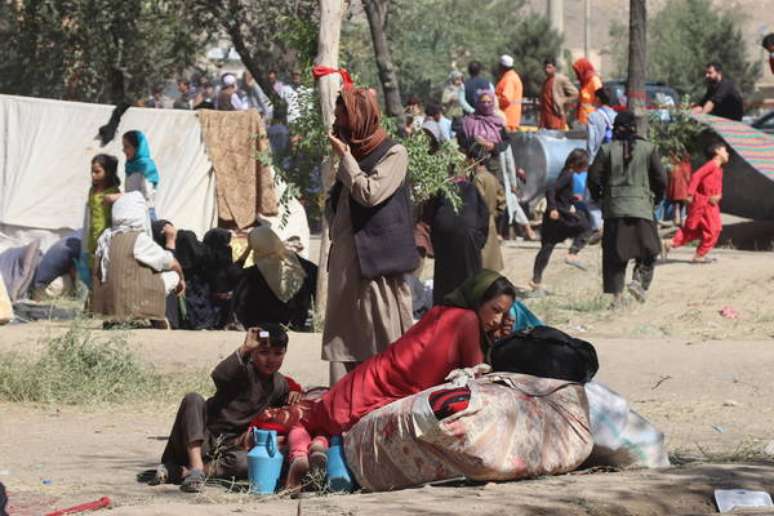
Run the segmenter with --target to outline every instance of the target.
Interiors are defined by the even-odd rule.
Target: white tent
[[[35,238],[41,238],[45,246],[62,235],[82,226],[90,182],[90,161],[97,153],[109,153],[119,158],[119,174],[123,181],[123,157],[120,135],[127,130],[138,129],[146,134],[161,176],[157,198],[157,211],[160,217],[174,220],[177,225],[194,231],[200,236],[217,222],[215,202],[215,178],[202,141],[200,127],[194,113],[189,111],[131,108],[123,116],[116,138],[104,148],[96,138],[98,128],[107,123],[113,110],[113,106],[0,95],[0,240],[0,249],[27,243]]]
[[[216,180],[202,137],[200,125],[195,112],[184,110],[130,108],[123,116],[114,140],[102,148],[97,137],[98,128],[108,123],[114,106],[0,95],[0,250],[26,244],[37,238],[42,241],[42,248],[46,248],[63,235],[82,227],[86,202],[90,185],[90,161],[97,153],[109,153],[119,158],[119,175],[123,181],[124,156],[121,150],[121,135],[126,131],[136,129],[145,133],[160,174],[156,206],[159,217],[173,221],[176,226],[193,231],[201,238],[206,231],[217,224]],[[282,238],[297,235],[303,237],[308,248],[308,227],[302,205],[294,201],[290,206],[293,213],[292,224],[296,229],[275,227]]]

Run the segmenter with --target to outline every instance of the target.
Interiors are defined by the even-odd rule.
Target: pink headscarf
[[[468,139],[473,140],[479,138],[492,143],[499,143],[502,141],[501,132],[504,126],[504,122],[502,118],[494,114],[494,95],[490,92],[484,92],[479,97],[474,113],[463,118],[462,124],[464,133]],[[487,103],[481,101],[484,96],[488,96],[492,101]]]

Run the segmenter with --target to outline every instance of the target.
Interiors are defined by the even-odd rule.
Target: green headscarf
[[[503,276],[496,272],[486,269],[482,270],[464,282],[456,289],[447,295],[443,300],[442,305],[467,309],[477,311],[483,302],[483,297],[485,293],[494,282]],[[489,352],[491,347],[491,343],[489,338],[482,327],[480,331],[481,341],[481,347],[484,354],[486,363],[490,363],[490,359]]]
[[[468,309],[477,310],[482,303],[483,295],[496,280],[503,276],[499,273],[486,269],[482,270],[462,283],[459,287],[444,297],[442,305]]]

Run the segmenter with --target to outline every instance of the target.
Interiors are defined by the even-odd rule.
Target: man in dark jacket
[[[645,302],[647,291],[652,281],[656,259],[661,251],[661,243],[654,220],[654,207],[661,201],[666,185],[666,179],[655,145],[637,136],[635,117],[630,111],[620,112],[614,122],[613,141],[603,145],[595,158],[588,175],[588,186],[593,199],[602,203],[604,222],[602,246],[603,252],[603,280],[604,292],[614,295],[613,308],[622,306],[626,268],[629,261],[635,259],[633,280],[628,286],[629,292],[640,302]]]

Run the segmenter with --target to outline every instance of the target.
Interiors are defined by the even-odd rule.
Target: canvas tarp
[[[202,139],[201,128],[195,113],[190,111],[131,108],[124,114],[114,140],[103,148],[95,138],[99,127],[107,123],[113,110],[113,106],[0,95],[0,243],[0,250],[25,244],[37,238],[42,239],[44,249],[63,235],[81,227],[84,219],[84,209],[90,185],[90,161],[97,153],[109,153],[119,158],[119,176],[124,180],[124,158],[121,148],[120,134],[135,129],[145,132],[160,173],[156,206],[159,216],[173,221],[179,227],[193,230],[200,237],[217,223],[215,179]]]

